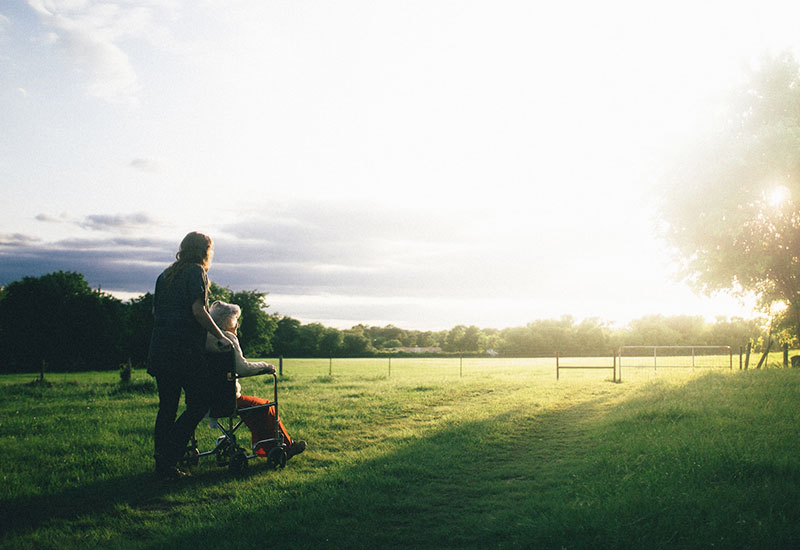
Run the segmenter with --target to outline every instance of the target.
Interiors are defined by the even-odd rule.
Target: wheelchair
[[[227,466],[232,474],[243,474],[247,469],[249,461],[258,456],[257,449],[262,446],[272,445],[266,455],[267,466],[271,469],[283,468],[287,460],[287,447],[281,431],[278,426],[278,395],[277,374],[273,374],[273,400],[262,405],[237,409],[236,388],[236,379],[240,377],[236,374],[234,351],[207,354],[206,359],[210,372],[213,394],[210,412],[213,427],[220,430],[221,434],[217,439],[213,449],[206,451],[199,451],[195,431],[186,449],[181,463],[195,467],[200,460],[209,457],[214,457],[218,466],[222,467]],[[237,440],[237,430],[241,427],[248,416],[274,406],[275,438],[256,441],[250,449],[241,446]],[[259,376],[267,373],[254,375]]]

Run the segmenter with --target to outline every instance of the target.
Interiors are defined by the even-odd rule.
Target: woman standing
[[[207,310],[208,281],[207,274],[213,253],[213,243],[211,238],[201,233],[193,232],[186,235],[182,241],[174,262],[156,280],[153,311],[155,318],[148,359],[148,373],[156,377],[159,397],[159,406],[154,432],[156,474],[167,479],[177,479],[190,475],[178,469],[177,465],[196,426],[209,409],[211,396],[209,376],[204,353],[207,332],[219,339],[224,348],[232,344],[214,322]],[[176,417],[182,389],[185,393],[186,409],[176,421]]]

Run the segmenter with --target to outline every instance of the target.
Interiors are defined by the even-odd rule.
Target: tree
[[[480,329],[476,325],[471,325],[465,330],[460,343],[460,351],[474,353],[481,352],[485,349],[486,337]]]
[[[232,297],[233,291],[228,287],[222,287],[214,282],[210,282],[208,295],[208,299],[209,305],[215,301],[222,301],[228,303],[232,303]]]
[[[671,318],[660,315],[649,315],[630,322],[628,331],[624,339],[625,345],[661,346],[667,345],[696,344],[691,339],[687,342],[682,341],[683,335],[672,327],[669,321]]]
[[[299,332],[301,324],[299,320],[286,316],[284,316],[276,321],[276,328],[273,339],[273,350],[276,355],[287,357],[295,355],[298,347],[299,337]]]
[[[757,67],[749,71],[742,85],[732,92],[725,108],[719,109],[708,125],[708,129],[692,146],[692,151],[681,158],[677,168],[667,178],[662,213],[667,235],[682,257],[685,277],[700,290],[709,293],[721,290],[738,289],[755,293],[765,306],[779,301],[788,305],[786,320],[796,333],[800,325],[800,197],[800,67],[789,53],[763,59]]]
[[[740,318],[734,318],[729,320],[724,318],[718,318],[714,325],[710,326],[708,330],[708,335],[706,343],[710,345],[729,345],[735,350],[742,346],[746,345],[748,341],[756,342],[763,333],[763,329],[759,320],[747,320]]]
[[[324,332],[319,343],[319,350],[321,355],[324,356],[332,357],[339,354],[343,343],[343,337],[341,331],[335,328],[325,328]]]
[[[369,340],[364,333],[365,326],[361,325],[357,325],[343,332],[342,352],[344,356],[359,356],[374,351]]]
[[[438,342],[437,337],[435,332],[429,331],[424,331],[417,334],[415,345],[422,348],[429,347],[435,347]]]
[[[9,284],[3,291],[0,301],[0,347],[3,351],[2,370],[37,372],[45,364],[48,371],[71,371],[93,369],[116,369],[127,357],[127,336],[124,305],[119,299],[90,288],[80,273],[58,271],[38,277],[27,277]]]
[[[319,323],[311,323],[304,325],[300,325],[294,355],[305,357],[317,357],[321,355],[320,344],[323,338],[325,331],[325,327]]]
[[[605,323],[597,318],[587,318],[575,327],[576,335],[576,342],[579,347],[576,351],[583,353],[591,353],[610,350],[608,329]]]
[[[452,352],[458,352],[463,351],[462,347],[462,342],[466,332],[466,326],[462,325],[457,325],[448,331],[443,348],[445,351]]]
[[[134,365],[141,366],[145,364],[147,358],[152,331],[154,323],[153,310],[153,294],[147,293],[131,300],[126,304],[128,333],[127,343],[128,342],[129,357]]]
[[[504,355],[511,356],[523,356],[529,354],[532,347],[531,331],[526,327],[512,327],[503,330],[501,334],[501,343],[498,350]]]
[[[246,356],[257,357],[268,357],[273,350],[271,341],[277,327],[277,323],[273,317],[267,314],[265,310],[269,307],[266,303],[266,293],[254,291],[239,291],[232,293],[231,302],[240,306],[242,310],[240,322],[239,337],[243,352]]]

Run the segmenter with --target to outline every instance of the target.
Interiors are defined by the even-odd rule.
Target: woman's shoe
[[[172,481],[173,480],[178,480],[190,477],[192,475],[188,472],[180,470],[176,465],[171,467],[156,467],[156,474],[160,479]]]
[[[293,442],[287,450],[287,460],[292,458],[292,457],[301,453],[305,451],[307,446],[306,441],[302,440],[298,440]]]

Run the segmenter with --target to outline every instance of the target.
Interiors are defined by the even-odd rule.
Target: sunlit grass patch
[[[7,547],[77,546],[93,545],[120,548],[180,548],[248,546],[253,540],[279,540],[284,547],[426,548],[499,546],[591,548],[701,546],[734,546],[734,539],[753,546],[764,540],[779,548],[800,532],[788,518],[800,500],[797,372],[773,369],[755,372],[688,370],[640,374],[615,385],[605,373],[577,370],[555,381],[555,359],[468,361],[462,366],[451,358],[414,371],[413,363],[392,365],[392,377],[379,371],[380,364],[357,361],[328,373],[326,361],[287,368],[279,383],[280,412],[292,436],[309,441],[309,449],[278,472],[266,469],[262,460],[253,461],[245,476],[235,477],[209,460],[200,464],[187,484],[157,483],[152,476],[152,427],[157,407],[156,394],[122,390],[117,372],[52,378],[52,386],[38,388],[0,378],[0,434],[4,463],[0,515],[5,523],[0,544]],[[242,379],[245,394],[271,397],[271,377]],[[210,448],[217,434],[202,422],[197,431],[202,448]],[[133,384],[147,381],[134,371]],[[241,437],[249,444],[249,432],[242,427]]]

